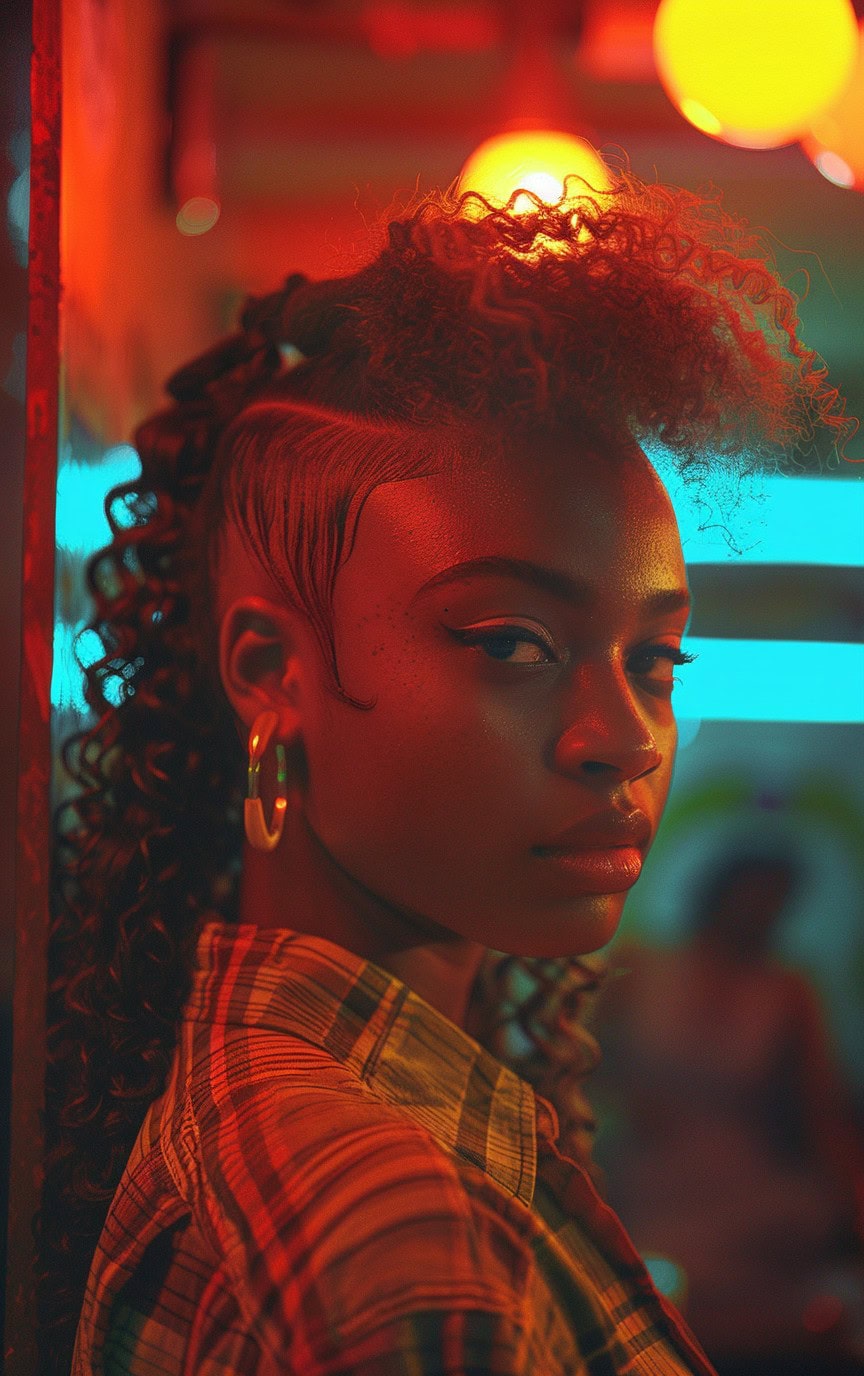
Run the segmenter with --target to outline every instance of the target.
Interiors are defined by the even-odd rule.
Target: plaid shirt
[[[603,1204],[583,1169],[558,1151],[555,1111],[530,1086],[389,973],[327,941],[291,931],[213,923],[202,934],[172,1073],[165,1094],[151,1106],[112,1204],[93,1262],[77,1337],[73,1376],[455,1376],[676,1376],[713,1370],[672,1307],[659,1296],[615,1215]]]

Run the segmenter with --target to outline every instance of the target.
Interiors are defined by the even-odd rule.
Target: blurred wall
[[[6,1272],[6,1226],[11,1036],[11,1010],[14,946],[15,813],[16,805],[22,526],[22,499],[25,423],[24,392],[27,316],[27,215],[29,196],[29,77],[30,5],[22,0],[10,0],[4,9],[0,42],[0,202],[4,211],[0,231],[0,460],[3,500],[0,506],[0,642],[4,648],[0,661],[0,1217],[5,1222],[0,1230],[0,1275]]]

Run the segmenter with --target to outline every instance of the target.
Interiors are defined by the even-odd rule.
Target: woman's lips
[[[639,877],[642,867],[642,853],[634,846],[623,846],[583,849],[547,846],[533,847],[533,853],[546,866],[572,880],[572,887],[578,892],[602,894],[621,892],[630,888]]]

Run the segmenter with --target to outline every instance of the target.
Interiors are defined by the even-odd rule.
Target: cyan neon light
[[[55,528],[57,546],[77,557],[85,558],[106,545],[112,536],[104,511],[105,496],[113,486],[137,477],[141,471],[139,455],[131,445],[123,444],[108,449],[99,463],[82,463],[67,456],[58,467]]]
[[[676,488],[673,482],[668,483],[679,524],[687,563],[753,563],[864,566],[864,479],[783,478],[771,477],[755,488],[759,497],[745,498],[741,506],[724,520],[719,514],[711,518],[718,525],[700,532],[698,527],[706,515],[694,507],[685,487]],[[725,523],[742,553],[733,552],[719,527]]]
[[[678,518],[686,560],[690,563],[720,562],[864,566],[864,478],[842,479],[771,477],[755,481],[755,496],[747,497],[743,487],[742,505],[724,519],[719,510],[709,517],[710,528],[699,531],[707,513],[694,505],[689,489],[677,481],[662,453],[651,455],[668,486]],[[115,484],[138,476],[141,463],[133,446],[124,444],[109,448],[99,464],[83,464],[68,458],[59,468],[57,495],[57,543],[78,554],[92,553],[108,541],[109,531],[103,509],[105,493]],[[734,553],[720,527],[726,525],[742,553]]]
[[[734,563],[815,564],[838,566],[864,566],[864,473],[860,479],[789,478],[775,477],[756,480],[754,497],[743,496],[741,507],[723,517],[719,511],[709,516],[710,528],[699,531],[707,513],[694,505],[689,489],[676,480],[662,454],[651,454],[668,486],[674,504],[688,563]],[[59,467],[57,491],[57,544],[79,555],[90,554],[107,543],[110,533],[104,514],[104,496],[113,485],[134,478],[140,473],[140,459],[132,446],[123,444],[107,450],[100,464],[82,464],[69,458]],[[742,553],[736,554],[722,532],[726,525]]]
[[[681,719],[745,721],[864,723],[864,645],[851,643],[689,638],[684,647],[699,656],[696,661],[677,670],[673,698],[676,714]]]
[[[677,717],[685,724],[682,735],[694,735],[693,724],[704,720],[846,723],[864,723],[864,646],[857,644],[688,638],[686,647],[698,656],[697,661],[678,670],[673,699]],[[75,634],[83,630],[83,621],[72,627],[58,621],[55,627],[51,699],[55,710],[87,711],[83,696],[84,682],[73,648]],[[77,654],[83,663],[90,663],[102,656],[102,646],[96,633],[88,630],[78,639]],[[106,684],[106,695],[116,705],[121,699],[122,680],[111,678]]]
[[[690,639],[688,644],[700,657],[693,665],[681,668],[674,696],[676,712],[682,721],[715,720],[829,722],[864,722],[864,647],[852,644],[708,639]],[[685,485],[677,484],[660,456],[651,455],[670,489],[684,543],[688,563],[774,563],[864,566],[864,479],[765,478],[756,483],[757,498],[747,500],[724,520],[743,552],[735,556],[720,529],[697,530],[706,513],[695,507]],[[57,544],[81,560],[106,544],[111,536],[104,512],[104,496],[113,485],[139,476],[140,460],[132,445],[119,445],[107,450],[100,464],[82,464],[67,457],[58,471],[57,508]],[[57,623],[52,698],[55,708],[85,712],[82,676],[71,649],[75,628]],[[86,646],[83,636],[78,648],[81,657],[101,655],[101,645]],[[120,698],[121,682],[110,680],[105,689]]]
[[[83,623],[74,626],[56,620],[54,628],[52,673],[50,693],[52,706],[55,711],[74,711],[80,714],[88,712],[84,697],[84,677],[74,655],[74,638]],[[98,659],[102,646],[93,657]]]
[[[54,630],[52,675],[50,692],[52,706],[55,711],[72,711],[83,716],[89,712],[84,696],[85,680],[82,666],[90,666],[103,656],[104,648],[96,630],[85,629],[86,622],[80,621],[73,625],[56,620]],[[118,706],[123,697],[124,681],[122,676],[111,676],[105,680],[105,696],[111,705]]]
[[[689,484],[681,480],[670,452],[657,443],[646,443],[643,447],[665,483],[677,515],[687,563],[753,563],[864,566],[864,472],[848,464],[851,474],[836,478],[755,475],[741,480],[721,468]]]

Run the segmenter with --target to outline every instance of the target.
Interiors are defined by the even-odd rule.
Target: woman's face
[[[304,807],[308,824],[339,867],[376,895],[428,925],[515,955],[559,955],[594,950],[611,939],[666,802],[677,740],[671,698],[674,661],[687,618],[687,584],[679,536],[670,501],[649,462],[635,449],[601,457],[560,450],[468,463],[460,471],[382,485],[373,492],[358,521],[356,542],[335,583],[335,644],[341,684],[352,697],[375,702],[367,712],[340,701],[320,681],[304,683],[302,740],[307,762]]]

